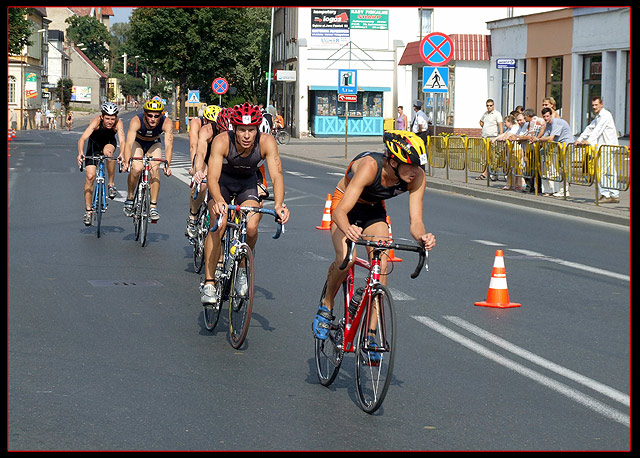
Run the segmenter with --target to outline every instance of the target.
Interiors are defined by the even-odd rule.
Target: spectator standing
[[[556,103],[555,99],[552,97],[548,97],[543,99],[542,104],[542,108],[550,108],[552,111],[552,117],[555,118],[560,118],[560,115],[556,109],[557,104]]]
[[[512,115],[507,115],[504,119],[504,123],[506,128],[503,133],[495,137],[491,141],[491,143],[495,143],[497,141],[504,141],[513,139],[519,127],[514,116]],[[512,190],[512,170],[509,170],[506,179],[506,185],[501,189],[506,190]]]
[[[397,110],[398,114],[398,117],[396,118],[395,129],[404,131],[407,130],[408,122],[406,114],[404,114],[403,110],[403,106],[398,106]]]
[[[35,117],[36,129],[40,130],[42,123],[42,113],[40,109],[38,108],[36,112]]]
[[[619,146],[617,130],[612,114],[604,108],[601,97],[596,96],[592,100],[592,108],[596,116],[578,138],[575,145],[610,145]],[[617,181],[617,174],[614,161],[610,154],[600,155],[598,159],[599,202],[606,203],[616,203],[620,202],[618,190],[614,188]]]
[[[409,131],[417,134],[423,141],[427,145],[428,130],[429,126],[429,121],[426,115],[422,109],[422,101],[416,100],[413,107],[415,113]]]
[[[10,109],[9,124],[9,129],[16,129],[16,114],[14,109],[12,108]]]
[[[553,110],[546,106],[542,111],[543,118],[546,124],[542,136],[537,139],[537,141],[550,141],[562,143],[574,143],[574,138],[570,126],[563,118],[553,118]],[[565,195],[559,191],[559,182],[546,179],[542,179],[542,196],[552,195],[558,197]],[[541,148],[541,160],[544,160],[544,148]],[[566,196],[570,195],[567,189]]]
[[[481,137],[492,139],[503,133],[503,119],[500,113],[495,110],[495,104],[492,98],[486,101],[486,107],[487,109],[478,122],[482,128]],[[475,178],[478,180],[486,179],[485,173],[486,171],[486,166],[481,175]]]

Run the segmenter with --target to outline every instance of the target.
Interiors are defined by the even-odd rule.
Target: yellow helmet
[[[144,105],[143,109],[146,111],[159,111],[159,112],[163,111],[164,107],[163,103],[159,100],[148,100]]]
[[[221,110],[221,107],[216,105],[210,105],[205,108],[203,115],[205,118],[212,122],[216,122],[218,116]]]
[[[389,131],[385,131],[383,135],[383,140],[385,144],[388,155],[400,162],[412,165],[418,165],[422,167],[427,163],[427,156],[424,141],[416,134],[411,132],[398,130],[393,130]]]

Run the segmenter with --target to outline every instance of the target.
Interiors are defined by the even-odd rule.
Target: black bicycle
[[[279,221],[279,216],[274,210],[248,206],[229,205],[227,213],[227,223],[224,236],[222,239],[223,255],[214,276],[216,300],[215,304],[204,304],[204,322],[207,330],[213,331],[217,324],[222,303],[229,301],[229,333],[231,345],[236,349],[240,347],[244,341],[248,332],[253,305],[254,293],[254,274],[255,270],[253,252],[246,242],[247,224],[248,218],[259,213],[273,215],[277,224],[277,228],[272,238],[278,239],[282,232],[282,225]],[[216,220],[210,231],[215,232],[222,223],[223,213]],[[202,281],[201,288],[205,285]]]
[[[193,259],[195,272],[200,273],[204,264],[204,245],[209,231],[210,223],[210,219],[206,194],[208,194],[208,189],[205,188],[205,197],[197,212],[195,228],[196,228],[195,236],[189,238],[189,241],[193,247]],[[193,198],[193,200],[196,200],[199,193],[199,185],[194,183],[196,187]],[[206,184],[206,179],[201,182]]]

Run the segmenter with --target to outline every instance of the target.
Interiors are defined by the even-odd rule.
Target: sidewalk
[[[631,190],[620,191],[620,203],[615,204],[607,203],[595,205],[595,186],[569,185],[570,196],[565,199],[561,197],[549,197],[527,193],[501,190],[506,183],[502,178],[497,181],[490,182],[488,187],[486,180],[474,180],[478,173],[469,173],[465,180],[465,171],[449,170],[449,179],[445,168],[431,168],[431,175],[427,177],[427,188],[436,189],[454,193],[503,202],[544,210],[557,212],[569,215],[626,226],[630,227],[630,210]],[[365,151],[384,152],[384,146],[380,137],[354,137],[347,138],[347,156],[345,160],[345,137],[325,138],[291,138],[289,145],[279,145],[280,155],[336,167],[341,171],[345,171],[348,164],[358,153]],[[74,128],[85,127],[97,112],[74,119]],[[187,139],[188,134],[185,132],[175,135]]]
[[[505,183],[504,179],[490,182],[488,187],[486,180],[474,180],[480,174],[469,172],[465,183],[465,171],[449,170],[449,179],[445,168],[431,169],[431,176],[427,176],[427,187],[445,191],[550,211],[626,226],[630,226],[630,190],[620,192],[620,203],[614,204],[609,203],[595,204],[595,187],[591,186],[569,185],[570,196],[565,199],[561,197],[549,197],[527,193],[501,190]],[[347,156],[345,160],[345,138],[340,138],[312,138],[300,139],[292,138],[289,144],[279,146],[281,156],[296,158],[317,163],[334,166],[344,171],[352,158],[364,151],[385,151],[381,139],[351,137],[347,138]]]

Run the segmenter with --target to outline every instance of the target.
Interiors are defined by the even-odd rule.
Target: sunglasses
[[[156,115],[150,114],[147,113],[146,116],[150,118],[158,118],[162,115],[158,114],[154,114]]]

